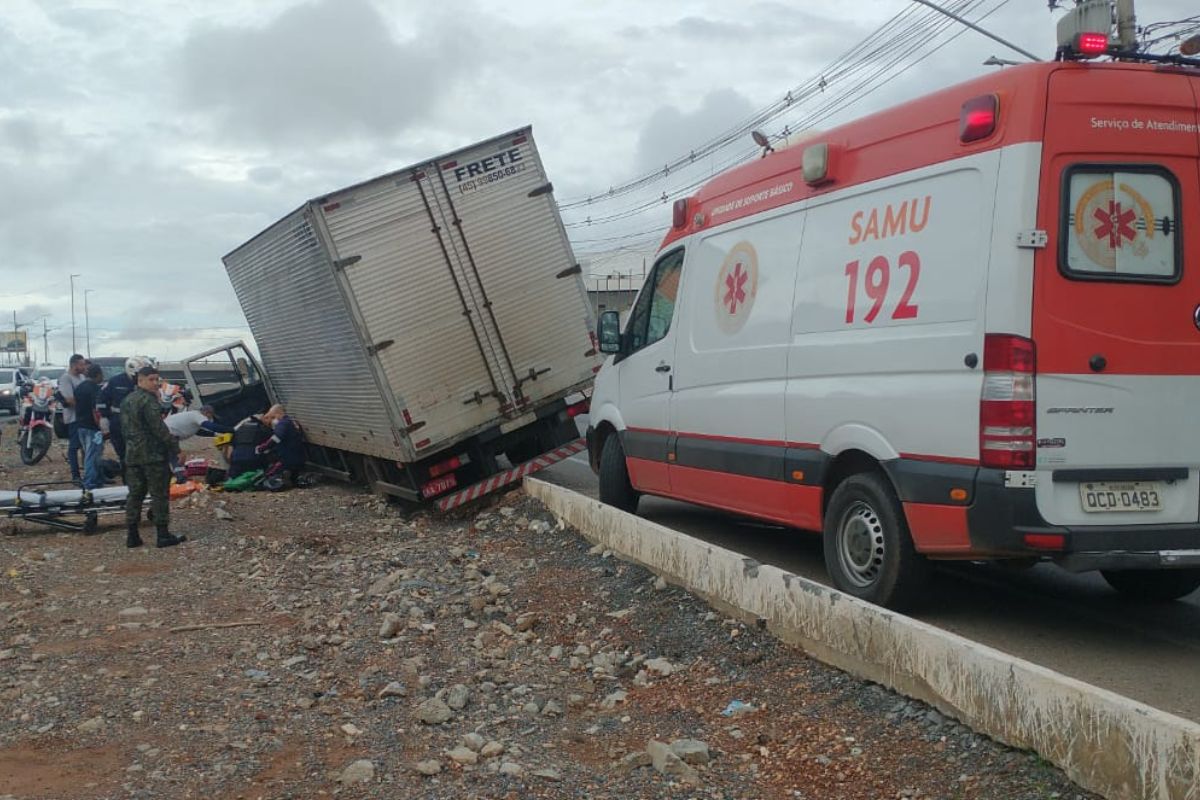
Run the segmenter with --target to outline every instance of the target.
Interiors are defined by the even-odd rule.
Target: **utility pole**
[[[941,7],[930,0],[912,0],[934,10],[999,43],[1025,56],[1031,60],[1037,62],[1043,60],[1028,51],[992,33],[960,16]],[[1132,5],[1132,0],[1127,1]]]
[[[85,314],[85,318],[86,354],[89,359],[91,358],[90,343],[90,319],[88,311],[88,294],[95,291],[94,289],[85,289],[83,292],[84,296]]]
[[[80,274],[75,273],[70,275],[71,295],[71,316],[72,338],[72,354],[78,353],[76,331],[75,304],[75,291],[74,286],[75,278],[80,277]]]
[[[49,364],[48,352],[49,354],[48,345],[48,328],[46,322],[48,315],[44,315],[42,318],[43,324],[43,364]]]
[[[28,337],[28,332],[24,340],[24,349],[19,351],[19,355],[15,352],[11,354],[13,361],[19,365],[22,355],[28,363],[29,354]],[[13,314],[13,332],[14,338],[18,336],[22,328],[28,328],[30,323],[19,323],[17,319],[17,313],[14,309]]]
[[[1136,17],[1134,9],[1134,0],[1116,0],[1117,34],[1120,49],[1126,51],[1135,50],[1137,46],[1136,29]]]

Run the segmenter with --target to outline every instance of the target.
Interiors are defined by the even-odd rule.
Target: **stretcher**
[[[91,533],[97,530],[100,516],[124,513],[129,490],[126,486],[105,487],[93,490],[85,490],[70,482],[26,484],[15,490],[0,490],[0,515],[16,521],[25,521],[61,529]],[[81,518],[80,522],[68,518]]]

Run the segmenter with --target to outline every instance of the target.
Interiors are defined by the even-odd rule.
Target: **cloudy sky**
[[[872,60],[883,70],[830,81],[825,91],[774,116],[762,127],[773,137],[809,124],[827,125],[990,69],[981,63],[990,55],[1023,60],[1001,46],[952,24],[937,32],[907,0],[592,1],[218,0],[0,0],[0,179],[7,201],[0,216],[0,330],[28,324],[40,359],[45,324],[51,361],[63,363],[72,343],[70,275],[75,278],[78,349],[84,349],[84,290],[88,290],[92,355],[152,354],[169,359],[249,334],[220,262],[221,256],[308,198],[530,123],[560,202],[596,196],[687,154],[816,78],[890,19],[900,31],[923,25],[925,33],[890,48],[876,44]],[[563,211],[577,252],[646,253],[669,216],[669,205],[653,203],[753,150],[745,138],[638,192]],[[1055,17],[1040,0],[945,0],[992,29],[1044,58],[1053,55]],[[1178,19],[1194,11],[1185,0],[1138,0],[1139,22]],[[597,268],[625,261],[597,255]]]

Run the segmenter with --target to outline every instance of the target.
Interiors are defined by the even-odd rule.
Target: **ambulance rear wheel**
[[[630,482],[625,456],[618,435],[614,433],[610,435],[605,442],[601,453],[599,477],[599,495],[601,502],[630,513],[636,513],[640,497]]]
[[[1200,569],[1168,569],[1166,570],[1142,570],[1102,571],[1102,576],[1110,586],[1130,601],[1146,603],[1165,603],[1183,598],[1200,588]]]
[[[895,609],[910,607],[917,602],[925,589],[930,572],[929,562],[915,550],[899,499],[884,476],[872,473],[862,473],[847,478],[834,491],[825,516],[824,557],[828,571],[837,589],[873,603]]]

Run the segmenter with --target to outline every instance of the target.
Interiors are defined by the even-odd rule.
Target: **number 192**
[[[889,291],[891,267],[887,257],[877,256],[870,261],[865,273],[862,290],[870,302],[870,307],[862,317],[862,321],[871,324],[877,319],[882,310]],[[908,270],[907,285],[891,315],[892,320],[913,319],[918,317],[918,306],[911,302],[919,280],[920,272],[920,257],[913,251],[905,251],[897,258],[897,266]],[[846,264],[845,271],[849,283],[845,319],[846,324],[853,324],[856,319],[856,309],[859,286],[860,262],[855,260]]]

